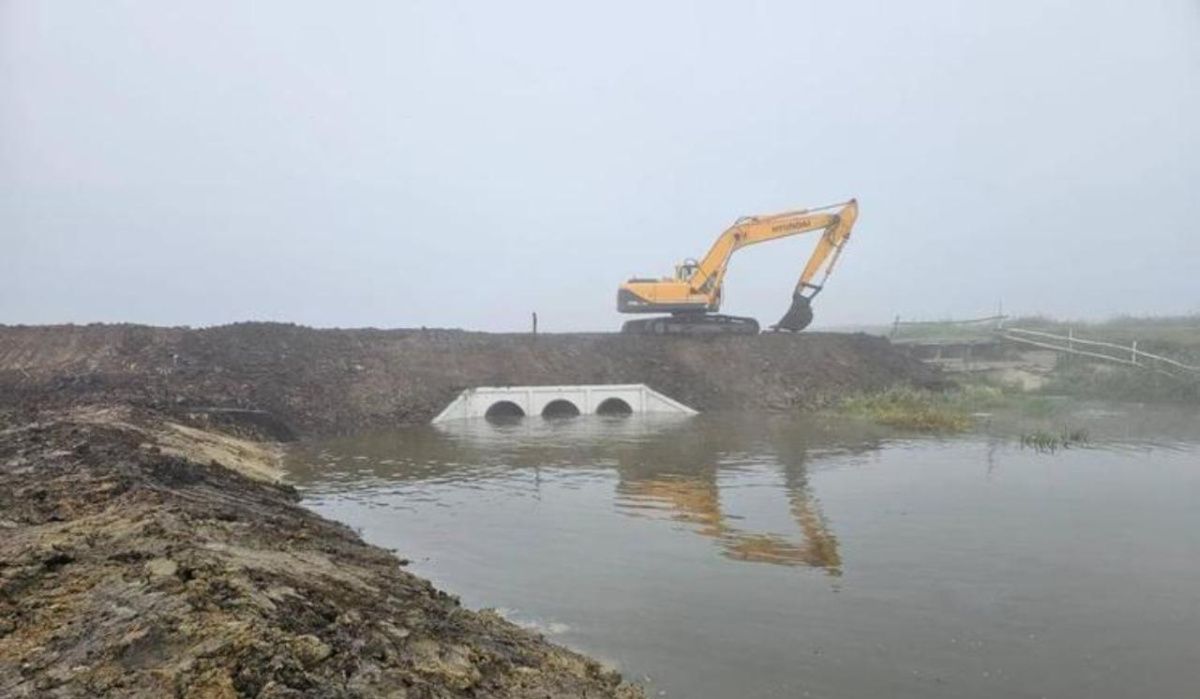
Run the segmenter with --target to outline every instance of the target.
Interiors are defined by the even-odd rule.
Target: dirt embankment
[[[60,412],[0,411],[0,696],[9,697],[423,697],[638,697],[642,694],[591,660],[552,645],[490,613],[463,610],[456,600],[402,569],[402,562],[386,551],[364,544],[349,528],[323,519],[297,506],[294,490],[270,482],[273,455],[269,447],[169,422],[135,409],[109,408]]]
[[[701,410],[791,410],[818,407],[848,392],[877,390],[896,383],[930,384],[939,381],[931,369],[895,351],[885,339],[864,335],[811,333],[699,339],[626,336],[617,334],[505,335],[439,330],[319,330],[283,324],[246,323],[199,330],[121,325],[30,327],[0,327],[0,404],[60,407],[87,404],[129,403],[177,415],[188,411],[218,423],[249,424],[259,432],[283,439],[295,432],[308,434],[345,432],[429,420],[463,388],[480,385],[643,383]]]

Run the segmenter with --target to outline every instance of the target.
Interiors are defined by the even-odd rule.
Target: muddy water
[[[680,420],[578,418],[565,421],[528,420],[501,426],[472,422],[453,429],[417,428],[310,445],[293,455],[292,474],[311,508],[361,529],[367,539],[412,559],[412,569],[475,607],[493,607],[559,642],[605,660],[647,686],[650,697],[1195,697],[1200,688],[1200,414],[1091,406],[1055,416],[1049,424],[1088,429],[1090,444],[1049,454],[1022,448],[1015,436],[1030,426],[995,417],[973,434],[951,438],[912,437],[853,422],[826,419],[710,415]]]

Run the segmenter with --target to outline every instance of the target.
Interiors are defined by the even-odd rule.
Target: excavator
[[[806,265],[794,290],[791,306],[780,321],[769,329],[776,331],[800,332],[813,320],[811,301],[822,289],[851,233],[859,209],[855,199],[846,202],[810,209],[739,218],[719,236],[707,254],[700,260],[689,259],[676,266],[675,276],[660,279],[634,278],[621,285],[618,291],[617,306],[620,313],[670,313],[665,316],[627,321],[622,328],[622,333],[641,334],[758,334],[760,327],[756,319],[718,314],[722,300],[724,278],[734,252],[747,246],[815,231],[822,231],[822,236]],[[819,284],[812,281],[823,270]]]

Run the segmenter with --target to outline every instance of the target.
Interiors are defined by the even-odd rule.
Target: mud
[[[821,407],[847,392],[876,390],[896,383],[933,384],[940,380],[934,370],[896,351],[885,339],[866,335],[810,333],[718,338],[665,338],[613,334],[509,335],[443,330],[317,330],[293,325],[248,323],[197,330],[123,325],[0,327],[0,407],[32,405],[58,409],[89,404],[131,404],[189,420],[280,440],[296,434],[334,434],[429,420],[463,388],[480,385],[644,383],[699,410],[797,410]]]
[[[9,697],[639,697],[642,693],[591,660],[552,645],[492,613],[467,611],[453,598],[403,570],[401,561],[387,551],[364,544],[353,531],[299,508],[294,490],[269,481],[277,475],[272,448],[164,420],[141,409],[112,408],[45,412],[26,408],[0,413],[0,696]]]

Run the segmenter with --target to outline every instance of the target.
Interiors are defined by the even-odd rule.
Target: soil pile
[[[671,338],[609,334],[509,335],[443,330],[320,330],[285,324],[245,323],[198,330],[123,325],[0,327],[0,405],[37,405],[58,408],[88,404],[128,403],[178,415],[189,413],[217,424],[236,425],[276,438],[286,438],[293,433],[325,434],[428,421],[465,388],[482,385],[523,385],[643,383],[700,410],[791,410],[821,407],[850,392],[879,390],[898,383],[932,385],[940,381],[935,371],[895,350],[885,339],[866,335],[812,333],[706,338]]]
[[[490,613],[470,612],[423,580],[405,572],[393,555],[363,543],[351,530],[301,509],[291,488],[252,478],[220,465],[196,460],[205,454],[240,454],[242,471],[261,476],[272,470],[262,455],[222,435],[176,426],[135,410],[111,409],[52,414],[24,411],[0,414],[0,697],[409,697],[638,697],[642,694],[591,660],[552,645]]]

